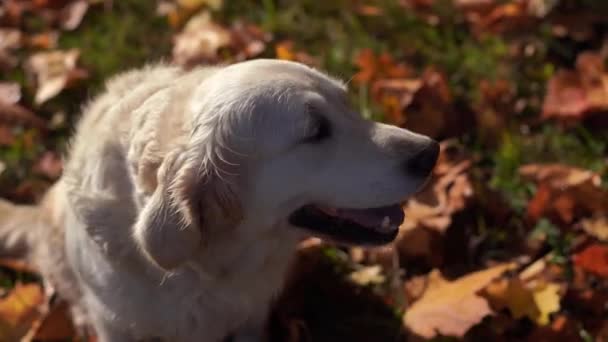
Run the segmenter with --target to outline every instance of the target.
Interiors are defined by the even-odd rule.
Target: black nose
[[[407,174],[421,177],[425,177],[429,175],[433,168],[437,160],[439,153],[440,148],[438,143],[433,140],[431,140],[428,145],[412,157],[408,158],[405,165]]]

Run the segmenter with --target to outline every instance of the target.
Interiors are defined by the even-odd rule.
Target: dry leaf
[[[235,54],[235,60],[239,61],[255,57],[265,51],[267,43],[272,39],[272,35],[270,33],[266,32],[256,25],[250,24],[237,20],[232,24],[230,32],[231,32],[231,47]]]
[[[608,216],[599,216],[591,218],[585,219],[580,222],[585,232],[601,241],[606,242],[608,241]]]
[[[21,98],[21,89],[20,85],[14,82],[0,82],[0,101],[6,104],[11,105],[15,104],[19,102]]]
[[[182,31],[175,37],[173,51],[173,59],[177,64],[187,66],[192,66],[198,63],[217,61],[218,56],[217,53],[220,48],[229,46],[231,42],[231,38],[230,31],[223,27],[212,21],[211,16],[209,12],[203,11],[190,19],[187,23]]]
[[[42,313],[38,308],[44,303],[44,296],[41,286],[37,284],[18,284],[11,290],[8,296],[0,300],[0,340],[5,341],[17,341],[28,332],[32,323],[36,320],[40,318]]]
[[[538,286],[534,291],[533,294],[534,301],[539,312],[538,316],[533,319],[540,325],[547,325],[550,321],[550,314],[557,312],[560,308],[560,302],[561,298],[559,294],[560,286],[556,284],[549,283]]]
[[[549,81],[547,87],[547,91],[543,105],[543,118],[554,118],[565,121],[576,121],[581,119],[591,112],[608,110],[608,73],[605,68],[604,63],[604,58],[598,54],[589,52],[582,53],[577,57],[576,68],[574,71],[568,71],[562,70],[555,74]]]
[[[405,219],[400,229],[406,231],[419,227],[424,227],[443,232],[451,224],[451,215],[465,208],[468,200],[473,194],[473,189],[470,183],[467,173],[471,165],[471,160],[465,156],[451,150],[448,143],[442,143],[440,155],[431,180],[423,190],[406,203],[404,208]]]
[[[404,316],[404,323],[414,333],[425,338],[432,338],[438,335],[461,337],[472,327],[478,323],[486,316],[492,313],[486,300],[476,293],[513,266],[512,264],[502,264],[460,278],[454,281],[445,281],[436,269],[429,276],[429,283],[424,295],[407,310]]]
[[[20,48],[22,44],[23,38],[22,32],[16,29],[4,28],[0,28],[0,69],[5,69],[7,70],[16,66],[17,64],[17,58],[12,54],[15,50]]]
[[[599,244],[594,244],[587,247],[573,256],[574,264],[586,271],[602,277],[608,278],[608,246]]]
[[[296,51],[293,41],[287,41],[278,42],[275,48],[275,52],[278,59],[288,60],[295,61],[312,66],[318,66],[320,62],[313,57],[306,53],[301,51]]]
[[[527,283],[519,277],[508,279],[502,279],[491,284],[484,290],[484,295],[490,302],[493,308],[497,309],[508,308],[513,318],[518,319],[524,317],[528,317],[539,325],[545,325],[550,322],[549,318],[550,314],[559,311],[561,298],[559,294],[560,286],[556,284],[543,282],[533,282]]]
[[[528,216],[535,221],[541,217],[554,215],[566,223],[571,223],[576,217],[576,213],[588,214],[601,213],[605,212],[608,207],[608,193],[602,188],[600,175],[592,171],[560,164],[530,164],[520,167],[519,172],[526,179],[539,183],[536,194],[528,204]]]
[[[79,51],[75,49],[64,51],[58,50],[47,52],[41,52],[30,56],[27,62],[26,69],[32,76],[36,78],[38,88],[35,97],[35,103],[40,104],[55,96],[72,83],[87,77],[87,73],[82,69],[78,68],[77,63],[79,56]]]
[[[353,82],[360,84],[370,84],[373,80],[384,79],[395,79],[409,77],[413,75],[413,71],[404,64],[395,62],[392,56],[386,52],[379,55],[377,55],[370,49],[364,49],[360,51],[355,60],[355,64],[358,66],[359,70],[353,77]]]
[[[89,7],[89,4],[87,0],[79,0],[71,2],[62,9],[60,15],[60,23],[62,29],[71,31],[75,29],[79,26],[83,19]]]

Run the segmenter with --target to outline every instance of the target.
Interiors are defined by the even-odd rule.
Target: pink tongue
[[[329,208],[325,207],[320,209],[330,215],[346,219],[367,227],[380,227],[382,224],[385,217],[388,217],[391,225],[400,225],[404,219],[404,215],[401,206],[396,205],[370,209],[341,209]]]

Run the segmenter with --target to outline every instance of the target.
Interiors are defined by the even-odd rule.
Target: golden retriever
[[[306,235],[317,235],[339,243],[374,245],[392,242],[404,217],[399,204],[423,184],[435,164],[439,147],[432,139],[395,127],[363,119],[348,103],[344,84],[299,63],[274,60],[255,60],[222,67],[202,67],[187,72],[171,66],[156,65],[120,75],[109,82],[106,91],[86,107],[71,144],[63,175],[38,206],[26,207],[0,202],[0,237],[3,253],[24,254],[40,269],[47,282],[72,304],[75,321],[92,324],[101,342],[156,338],[167,341],[220,341],[230,335],[237,341],[261,341],[262,328],[271,299],[279,292],[298,241]]]

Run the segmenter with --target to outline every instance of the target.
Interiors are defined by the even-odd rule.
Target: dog
[[[71,304],[75,322],[92,325],[101,342],[131,341],[156,338],[165,341],[221,341],[232,336],[234,341],[262,341],[264,322],[272,300],[279,292],[298,243],[304,236],[318,236],[340,244],[377,245],[392,242],[404,217],[400,204],[424,183],[438,158],[439,146],[433,139],[397,127],[365,120],[349,104],[344,84],[312,68],[293,62],[260,59],[226,66],[196,68],[188,71],[168,65],[154,65],[120,75],[107,82],[106,91],[86,106],[69,148],[62,176],[37,206],[20,206],[4,201],[0,202],[0,238],[3,255],[23,255],[40,270],[44,279]]]

